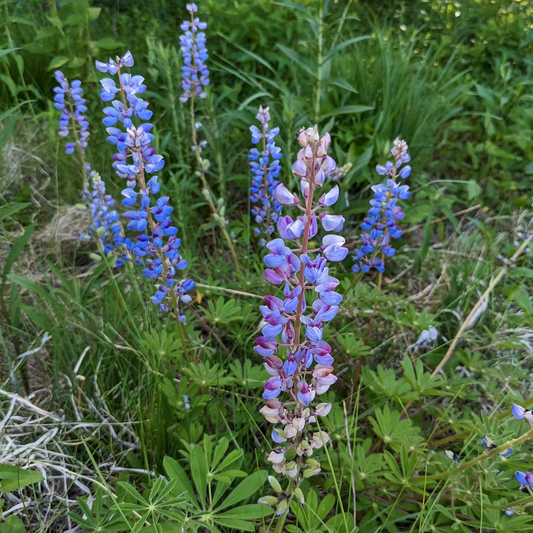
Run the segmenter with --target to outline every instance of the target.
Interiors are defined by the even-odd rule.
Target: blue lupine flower
[[[61,71],[55,71],[55,78],[60,86],[54,88],[54,107],[62,112],[59,121],[59,128],[58,132],[61,137],[68,137],[72,130],[76,143],[68,142],[65,145],[65,150],[68,155],[73,154],[76,144],[83,154],[87,146],[87,141],[90,134],[88,120],[84,114],[87,110],[86,101],[83,97],[83,91],[80,80],[75,80],[70,85],[68,80]]]
[[[512,413],[514,417],[518,420],[525,420],[529,422],[531,424],[533,424],[533,412],[519,405],[515,404],[513,404],[512,409]]]
[[[504,513],[509,516],[513,516],[515,513],[514,507],[509,507],[509,508],[504,510]]]
[[[533,487],[533,475],[529,472],[523,473],[525,472],[516,471],[515,476],[516,480],[522,485],[529,487]]]
[[[119,219],[119,215],[115,210],[110,208],[114,206],[114,199],[106,193],[105,184],[96,171],[91,171],[89,175],[92,185],[92,191],[86,190],[82,193],[82,199],[89,204],[89,208],[91,215],[92,223],[87,232],[80,233],[80,239],[84,241],[88,241],[94,238],[98,239],[101,243],[103,252],[106,255],[113,250],[119,254],[115,261],[114,267],[121,267],[128,258],[127,250],[131,250],[133,246],[131,239],[125,238]]]
[[[251,170],[253,177],[250,192],[250,200],[254,205],[250,211],[257,225],[254,229],[254,233],[258,236],[264,235],[268,238],[274,231],[274,226],[278,219],[282,206],[272,195],[279,182],[277,181],[282,167],[279,162],[282,156],[281,149],[275,145],[274,137],[280,132],[278,127],[270,129],[269,124],[271,119],[268,107],[260,107],[256,117],[262,126],[261,130],[255,126],[251,126],[252,143],[257,144],[262,142],[261,151],[256,148],[251,148],[249,157]],[[262,237],[259,242],[262,246],[266,244],[266,240]]]
[[[329,274],[328,261],[342,261],[348,252],[343,246],[344,238],[337,235],[326,235],[322,240],[322,245],[314,250],[308,250],[309,241],[317,235],[320,222],[326,231],[340,231],[344,222],[343,217],[318,211],[334,204],[340,195],[337,185],[314,202],[314,189],[321,187],[335,168],[335,161],[326,154],[331,140],[327,132],[321,139],[315,126],[300,133],[298,140],[302,147],[292,172],[302,180],[300,186],[304,200],[303,214],[294,218],[288,215],[278,217],[276,225],[280,236],[265,244],[269,253],[265,256],[265,279],[274,285],[283,285],[283,297],[267,296],[260,309],[264,322],[261,336],[256,339],[255,351],[264,358],[264,365],[270,375],[264,386],[263,398],[268,401],[260,411],[270,423],[283,422],[283,430],[275,429],[272,435],[276,443],[287,442],[287,447],[269,457],[276,471],[289,475],[296,475],[296,470],[292,463],[286,463],[284,456],[286,450],[293,448],[296,453],[311,455],[313,449],[321,446],[330,438],[323,432],[324,441],[304,429],[318,417],[328,415],[331,405],[323,403],[316,407],[312,405],[316,395],[324,394],[337,379],[333,372],[331,346],[323,340],[323,325],[336,315],[343,296],[335,291],[340,282]],[[280,183],[271,195],[284,205],[297,205],[301,200]],[[261,132],[252,128],[253,143],[263,139]],[[286,356],[284,362],[275,354],[281,348]],[[289,413],[284,400],[295,407]],[[282,393],[288,398],[280,400]],[[280,441],[281,430],[284,441]]]
[[[371,207],[361,226],[363,232],[361,236],[362,246],[354,251],[354,265],[351,269],[355,272],[369,272],[372,268],[383,274],[385,269],[384,257],[393,257],[397,251],[390,244],[391,238],[398,238],[402,236],[402,232],[399,228],[397,221],[403,219],[405,215],[398,204],[398,200],[406,200],[410,194],[408,185],[399,185],[396,181],[397,176],[403,179],[408,178],[411,172],[411,166],[401,166],[411,160],[407,152],[408,146],[403,140],[396,139],[391,152],[396,162],[387,162],[385,166],[376,165],[377,174],[390,176],[386,183],[373,186],[374,197],[370,202]],[[382,257],[377,257],[380,252]]]
[[[117,152],[113,157],[114,161],[113,166],[118,176],[126,180],[126,188],[121,192],[124,197],[123,204],[130,209],[123,215],[129,220],[127,228],[140,233],[132,245],[133,253],[144,262],[143,275],[156,283],[156,291],[151,301],[159,306],[160,311],[169,312],[172,306],[179,320],[184,322],[186,318],[179,303],[187,303],[191,300],[187,292],[195,286],[191,279],[178,284],[175,278],[176,271],[185,269],[188,263],[179,255],[180,239],[176,237],[178,230],[173,226],[170,216],[173,209],[168,203],[169,197],[160,197],[153,206],[151,195],[159,193],[160,187],[157,175],[153,175],[164,167],[164,159],[151,144],[154,138],[151,132],[153,125],[144,121],[149,120],[153,114],[148,109],[148,103],[139,97],[146,89],[141,76],[136,76],[120,71],[125,67],[131,67],[134,63],[131,53],[127,52],[122,58],[118,57],[108,63],[97,62],[96,66],[99,71],[118,75],[118,86],[113,79],[102,79],[101,97],[104,102],[111,101],[111,106],[104,109],[106,117],[102,120],[107,127],[108,141],[117,148]],[[121,96],[121,100],[114,100],[115,95]]]
[[[195,3],[187,4],[187,9],[191,16],[191,21],[184,21],[180,27],[184,34],[180,36],[180,44],[183,55],[182,78],[182,83],[183,93],[179,100],[183,103],[196,96],[200,98],[207,98],[204,89],[209,83],[209,71],[204,62],[208,59],[205,33],[198,31],[207,29],[207,23],[201,21],[193,15],[199,10]]]

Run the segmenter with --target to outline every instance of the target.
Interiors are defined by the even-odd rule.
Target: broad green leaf
[[[87,9],[87,13],[89,22],[95,21],[100,15],[101,13],[102,8],[98,7],[91,7]]]
[[[221,504],[218,508],[221,510],[236,504],[243,500],[252,496],[255,492],[259,490],[265,482],[268,476],[268,471],[259,471],[252,474],[242,481],[229,495]]]
[[[118,41],[112,37],[104,37],[106,38],[99,39],[96,43],[97,47],[104,50],[113,50],[121,47],[125,45],[120,41]]]
[[[26,529],[24,524],[20,518],[13,514],[8,516],[4,522],[0,526],[0,533],[26,533]]]
[[[256,504],[250,504],[234,508],[221,514],[217,514],[218,519],[232,518],[236,518],[246,520],[252,520],[266,517],[274,513],[273,509],[266,505]],[[333,502],[335,500],[333,496]]]
[[[126,492],[131,496],[137,501],[141,502],[146,505],[148,505],[148,503],[138,491],[130,484],[126,482],[119,481],[117,484],[120,488]]]
[[[48,70],[53,70],[58,68],[62,66],[68,62],[69,58],[65,56],[57,56],[53,58],[48,67]]]
[[[234,529],[242,531],[250,531],[252,532],[257,531],[255,525],[247,521],[233,518],[224,519],[220,519],[214,518],[213,521],[218,524],[222,526],[227,528]]]
[[[43,481],[44,479],[40,472],[27,469],[24,469],[14,465],[0,464],[0,490],[4,492],[10,492],[29,485]]]
[[[176,480],[175,493],[187,495],[190,503],[191,503],[198,508],[198,503],[196,499],[193,487],[185,471],[179,463],[174,459],[168,456],[164,458],[163,465],[170,480]]]
[[[191,473],[199,496],[202,503],[205,505],[207,484],[208,466],[204,450],[199,446],[194,446],[191,452],[190,459]]]

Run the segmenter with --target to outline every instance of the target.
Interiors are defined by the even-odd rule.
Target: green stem
[[[289,512],[290,506],[294,493],[296,486],[294,479],[291,479],[288,486],[287,491],[288,500],[286,509],[283,513],[279,518],[274,533],[282,533],[285,522]]]

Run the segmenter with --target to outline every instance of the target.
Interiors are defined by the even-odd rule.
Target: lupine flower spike
[[[282,207],[280,203],[271,196],[278,183],[277,179],[281,170],[279,162],[282,156],[281,149],[275,145],[274,137],[280,132],[278,127],[270,129],[269,124],[271,119],[268,107],[260,107],[256,118],[261,124],[261,129],[254,125],[250,127],[253,144],[261,144],[261,152],[256,148],[252,148],[249,155],[251,171],[253,175],[252,184],[250,190],[250,200],[254,205],[251,212],[257,225],[253,232],[258,236],[263,236],[259,242],[262,247],[266,244],[265,237],[269,237],[274,231],[274,225],[277,221]]]
[[[371,207],[361,226],[363,232],[361,236],[362,246],[355,250],[353,271],[367,273],[373,268],[382,274],[385,270],[384,257],[391,257],[397,252],[391,245],[391,239],[402,237],[402,232],[399,228],[397,221],[403,219],[405,215],[398,204],[398,200],[406,200],[410,194],[408,186],[399,184],[396,178],[406,179],[412,173],[409,165],[401,166],[410,161],[410,157],[407,152],[408,146],[404,140],[395,139],[391,153],[394,158],[394,163],[389,161],[385,166],[377,165],[376,170],[378,174],[388,176],[387,182],[372,187],[374,194],[374,199],[370,201]],[[377,256],[381,251],[381,257]]]
[[[74,142],[68,141],[65,145],[65,150],[68,155],[73,154],[76,147],[78,147],[82,163],[86,187],[90,168],[85,159],[85,150],[87,146],[87,141],[90,134],[89,129],[89,122],[84,114],[87,110],[86,101],[83,97],[83,91],[80,80],[74,80],[70,85],[68,80],[61,71],[55,71],[55,78],[59,85],[54,88],[54,107],[62,112],[59,121],[59,128],[58,132],[61,137],[66,138],[72,134]]]
[[[195,153],[197,165],[196,175],[200,178],[202,185],[202,193],[208,204],[214,220],[219,227],[229,247],[236,266],[240,269],[238,259],[227,227],[229,223],[225,217],[225,206],[222,198],[215,200],[212,195],[207,182],[206,173],[210,166],[209,161],[202,156],[202,151],[208,145],[205,140],[199,142],[197,132],[202,126],[195,118],[195,98],[205,99],[207,95],[204,89],[209,83],[209,71],[205,63],[209,56],[206,47],[206,37],[204,31],[207,27],[207,23],[201,21],[195,15],[198,11],[197,4],[189,3],[186,7],[190,14],[190,21],[184,21],[180,27],[184,33],[180,38],[180,42],[183,59],[182,74],[182,83],[183,93],[179,100],[184,103],[190,100],[190,118],[192,142],[191,150]]]
[[[115,261],[114,267],[121,267],[128,258],[128,254],[127,250],[131,250],[132,246],[132,241],[124,236],[119,214],[114,209],[110,209],[114,206],[114,200],[110,195],[106,194],[106,187],[104,182],[96,171],[91,171],[89,174],[92,187],[92,191],[84,190],[82,194],[82,199],[86,203],[79,206],[81,210],[87,209],[88,204],[93,224],[87,231],[80,234],[80,239],[84,241],[89,241],[94,238],[98,240],[101,244],[101,250],[104,255],[108,255],[111,251],[116,250],[119,255]],[[97,255],[95,259],[101,259]]]
[[[330,438],[326,432],[312,428],[317,416],[327,416],[332,404],[317,401],[338,379],[333,373],[331,347],[323,338],[323,325],[333,319],[338,311],[342,296],[335,290],[340,281],[330,275],[328,261],[342,261],[349,251],[343,247],[345,238],[328,232],[342,230],[344,219],[341,215],[330,215],[325,210],[336,202],[339,196],[339,189],[337,185],[314,201],[315,191],[320,188],[336,167],[335,161],[327,154],[331,136],[327,133],[320,137],[316,126],[300,132],[298,139],[301,149],[291,171],[300,179],[303,201],[280,183],[274,191],[274,198],[285,206],[297,206],[304,213],[294,219],[290,216],[278,217],[277,228],[280,236],[267,243],[265,279],[272,284],[283,288],[283,296],[265,296],[265,305],[260,307],[265,325],[254,349],[264,360],[264,366],[271,377],[265,382],[263,398],[267,401],[260,411],[273,426],[272,439],[277,446],[268,457],[275,471],[290,478],[297,498],[303,499],[299,486],[302,480],[320,472],[320,463],[311,457],[314,450],[322,447]],[[291,495],[277,501],[277,512],[284,520]],[[312,250],[310,244],[318,232],[320,223],[327,233],[322,239],[322,244]]]
[[[151,144],[154,138],[151,132],[153,125],[147,122],[153,114],[148,109],[148,102],[139,97],[146,89],[143,77],[121,72],[123,68],[133,66],[134,62],[131,52],[127,52],[123,57],[118,57],[108,63],[96,62],[96,67],[99,71],[118,76],[118,84],[111,78],[102,79],[101,99],[106,102],[111,101],[112,106],[104,108],[105,117],[102,121],[107,128],[108,142],[116,147],[113,166],[118,176],[126,181],[126,187],[122,192],[124,205],[131,209],[124,214],[129,221],[127,228],[138,233],[133,246],[133,253],[144,262],[144,276],[153,281],[156,289],[151,301],[159,306],[160,311],[168,312],[173,308],[177,321],[186,322],[182,306],[192,300],[188,292],[196,285],[190,278],[180,282],[175,279],[177,271],[185,269],[188,263],[179,255],[181,240],[177,236],[178,229],[173,225],[170,216],[173,209],[169,204],[169,197],[160,196],[155,202],[152,197],[161,191],[156,173],[164,167],[164,159]],[[114,99],[117,94],[121,99]]]
[[[84,180],[84,187],[81,195],[82,203],[78,204],[79,210],[85,210],[89,207],[92,223],[87,232],[80,233],[80,240],[88,241],[95,237],[100,244],[101,252],[106,255],[115,248],[119,254],[114,266],[119,267],[127,257],[127,253],[122,245],[127,245],[129,241],[124,239],[121,225],[118,221],[119,217],[116,211],[108,209],[114,205],[114,201],[106,192],[105,184],[98,174],[91,170],[90,166],[85,157],[85,152],[90,134],[89,129],[89,122],[84,114],[87,109],[80,80],[75,80],[70,85],[68,80],[61,71],[55,71],[55,78],[59,85],[54,90],[54,107],[62,112],[59,121],[59,135],[64,138],[70,138],[65,147],[67,155],[72,155],[77,148],[80,157]],[[100,260],[101,256],[94,254],[94,258]],[[92,190],[88,190],[91,182]]]

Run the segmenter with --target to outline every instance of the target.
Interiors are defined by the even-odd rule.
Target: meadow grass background
[[[6,487],[9,471],[0,465],[2,531],[134,531],[192,531],[267,530],[270,517],[219,518],[216,501],[201,499],[203,464],[211,474],[208,485],[225,492],[255,475],[240,503],[252,503],[271,490],[266,483],[267,426],[258,412],[265,372],[252,347],[258,332],[260,297],[270,291],[262,276],[262,253],[253,236],[248,210],[250,128],[259,105],[269,105],[283,151],[281,182],[297,185],[289,169],[296,156],[298,130],[315,124],[332,135],[332,154],[339,165],[353,165],[339,184],[342,198],[335,210],[347,219],[344,234],[352,248],[378,176],[373,167],[385,160],[396,136],[409,142],[413,170],[399,253],[389,262],[381,290],[371,275],[352,288],[351,258],[336,268],[345,295],[342,312],[327,331],[336,355],[337,384],[325,396],[335,406],[324,423],[334,442],[321,454],[322,474],[305,482],[306,506],[293,505],[286,531],[434,532],[469,531],[531,531],[531,497],[520,489],[513,472],[532,468],[531,446],[524,442],[507,458],[486,455],[479,439],[487,435],[499,446],[525,432],[509,415],[512,402],[529,403],[533,347],[532,264],[527,254],[509,269],[473,318],[440,376],[429,377],[483,292],[506,264],[498,256],[511,257],[531,227],[531,195],[533,176],[533,7],[528,0],[360,0],[277,2],[268,0],[200,1],[200,19],[206,21],[211,85],[198,111],[211,165],[207,178],[215,195],[223,200],[242,271],[237,271],[202,196],[189,147],[188,109],[180,103],[179,23],[186,17],[185,2],[158,0],[148,2],[4,0],[0,5],[0,315],[0,464],[29,467],[43,476]],[[106,143],[95,62],[128,50],[135,56],[134,73],[143,75],[154,116],[156,147],[167,163],[159,178],[173,203],[190,275],[199,283],[188,313],[189,363],[173,321],[159,315],[149,299],[151,289],[132,264],[119,272],[89,258],[95,245],[79,243],[78,236],[89,222],[76,208],[83,181],[77,160],[65,155],[56,131],[58,114],[52,105],[55,69],[84,82],[92,130],[87,156],[117,200],[123,185],[111,170],[112,147]],[[164,490],[158,477],[173,478],[191,477],[192,507],[165,494],[145,518],[143,504],[128,486],[154,501]],[[209,451],[219,445],[220,454],[236,457],[222,481]],[[435,327],[439,336],[421,343],[420,334]],[[133,507],[116,511],[112,497]],[[461,457],[458,464],[445,458],[445,449]],[[185,526],[168,512],[189,515]],[[520,499],[513,517],[502,512]],[[92,518],[80,526],[72,513]],[[205,451],[194,459],[192,449]]]

